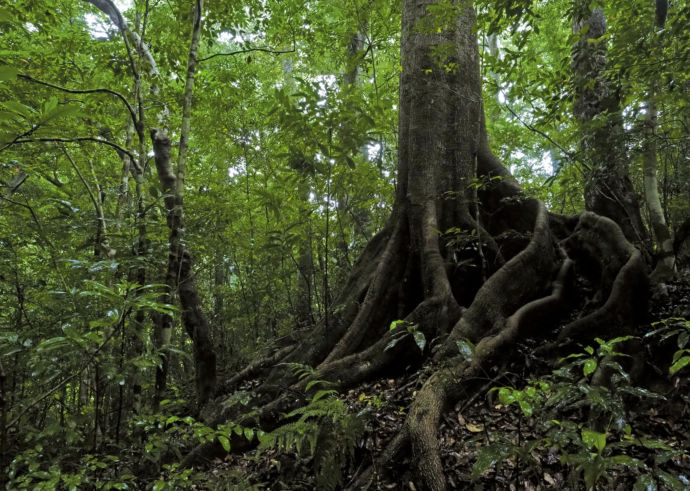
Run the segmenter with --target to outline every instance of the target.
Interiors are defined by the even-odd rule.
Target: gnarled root
[[[503,326],[496,334],[485,337],[478,344],[472,359],[468,361],[459,355],[449,360],[427,380],[415,398],[403,428],[383,454],[386,458],[404,451],[407,446],[411,449],[420,479],[430,490],[445,490],[445,481],[439,451],[437,434],[439,422],[444,410],[462,397],[468,397],[481,387],[482,375],[487,373],[492,365],[508,348],[527,335],[530,329],[544,321],[553,321],[553,317],[558,315],[565,296],[565,290],[573,262],[567,258],[561,266],[550,295],[530,301],[519,308],[507,318],[503,317]],[[546,211],[542,208],[539,212],[532,242],[528,248],[503,267],[514,273],[520,268],[532,261],[531,256],[539,251],[543,254],[544,248],[552,248],[548,231]],[[483,306],[491,293],[485,291],[479,303],[471,305],[466,315]],[[373,478],[373,471],[369,468],[357,481],[358,487]],[[492,295],[499,297],[501,289],[492,289]],[[500,315],[500,311],[488,312],[484,310],[485,315]],[[551,265],[541,271],[550,273]],[[494,283],[494,288],[502,284],[502,280]],[[492,325],[496,323],[499,319],[492,319]],[[502,275],[502,269],[495,275]],[[482,322],[487,325],[487,318]],[[480,315],[475,313],[475,319]]]
[[[582,272],[586,275],[599,277],[598,295],[607,296],[603,305],[593,312],[565,326],[559,334],[559,341],[570,339],[590,340],[594,337],[612,336],[631,332],[646,316],[649,285],[645,265],[640,252],[626,239],[618,225],[610,219],[588,212],[584,212],[574,232],[564,243],[569,255],[586,268]]]

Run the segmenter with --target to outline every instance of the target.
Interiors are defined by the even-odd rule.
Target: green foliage
[[[285,451],[295,451],[299,454],[307,453],[313,457],[313,465],[318,489],[330,490],[335,489],[342,484],[342,471],[348,460],[354,455],[354,451],[365,429],[365,413],[354,414],[349,411],[345,402],[338,397],[335,390],[324,388],[315,391],[306,405],[296,409],[285,415],[285,419],[291,421],[268,433],[258,435],[260,449],[274,448]],[[322,386],[329,387],[326,381],[311,380],[311,387]],[[299,371],[304,367],[298,367]]]
[[[136,479],[133,474],[122,468],[122,464],[119,457],[112,455],[95,456],[88,453],[82,456],[79,462],[73,463],[75,472],[63,471],[58,464],[47,465],[43,460],[43,448],[40,444],[28,449],[13,459],[10,465],[9,474],[9,489],[33,489],[42,490],[65,489],[71,490],[95,487],[106,490],[129,489],[136,486]]]
[[[674,352],[671,365],[668,372],[672,375],[686,367],[690,362],[690,351],[687,347],[690,340],[690,321],[684,318],[671,317],[654,323],[652,323],[653,330],[646,334],[645,337],[655,339],[658,343],[662,343],[670,339],[675,337],[678,349]]]
[[[683,484],[679,479],[659,467],[683,452],[672,441],[654,440],[635,435],[631,427],[623,396],[632,396],[638,399],[663,399],[663,397],[631,384],[628,375],[616,360],[625,356],[615,350],[615,345],[631,338],[627,336],[605,341],[597,338],[597,348],[585,347],[584,352],[571,354],[562,359],[563,366],[544,379],[533,381],[523,388],[503,387],[492,388],[488,393],[496,393],[501,404],[507,406],[518,404],[522,416],[535,419],[537,424],[536,438],[516,443],[500,434],[496,435],[490,444],[482,447],[473,466],[472,476],[475,480],[485,472],[509,458],[514,458],[539,473],[541,464],[536,455],[548,449],[556,450],[560,455],[561,461],[570,471],[570,481],[575,487],[577,482],[583,482],[587,489],[593,489],[599,483],[608,479],[613,469],[636,467],[640,473],[635,489],[646,489],[643,484],[652,481],[663,481],[673,489],[683,489]],[[612,388],[594,384],[589,380],[597,369],[611,370]],[[594,429],[585,419],[593,415],[604,426]],[[646,453],[648,457],[644,460],[629,454],[640,455]]]
[[[4,372],[8,430],[7,466],[16,458],[13,481],[26,487],[89,487],[99,475],[131,487],[132,454],[161,472],[155,486],[182,486],[188,475],[176,468],[158,468],[163,454],[179,451],[178,443],[217,440],[228,449],[233,438],[258,438],[259,429],[230,425],[213,430],[199,423],[174,420],[190,413],[192,377],[191,343],[180,326],[181,313],[163,300],[169,238],[162,194],[153,165],[149,133],[163,104],[168,108],[171,137],[178,138],[191,19],[190,5],[178,2],[127,2],[123,16],[151,49],[160,72],[155,95],[137,48],[129,53],[118,30],[93,5],[83,1],[14,0],[0,6],[0,356]],[[206,1],[192,112],[189,163],[184,187],[185,243],[195,261],[196,279],[218,349],[219,365],[232,372],[272,345],[271,341],[324,318],[361,249],[388,220],[396,187],[399,55],[401,3],[384,0],[312,1],[279,0],[232,2]],[[503,0],[477,3],[485,109],[491,147],[528,191],[559,213],[577,213],[583,208],[578,128],[571,116],[572,1]],[[639,189],[643,109],[651,81],[658,81],[659,126],[656,132],[665,211],[673,228],[690,212],[687,198],[690,179],[688,125],[688,8],[673,2],[665,30],[652,30],[653,2],[613,0],[600,3],[608,17],[609,76],[617,81],[633,178]],[[596,387],[552,386],[554,408],[613,405],[607,393]],[[417,32],[450,30],[463,3],[444,0],[433,3]],[[689,363],[687,323],[667,321],[677,346],[670,371],[683,376]],[[416,325],[394,322],[389,347],[412,340],[422,353],[430,343]],[[339,403],[309,367],[300,368],[315,406]],[[594,350],[575,359],[574,372],[588,380],[611,358]],[[441,230],[449,250],[480,247],[476,230]],[[167,397],[152,416],[156,377],[164,353],[169,367]],[[510,393],[522,410],[536,412],[542,403],[537,392]],[[444,71],[463,69],[446,63],[453,46],[442,44],[432,47],[432,60]],[[139,156],[144,172],[136,176],[107,141]],[[175,317],[170,345],[162,346],[156,329],[163,314]],[[143,119],[142,127],[132,128],[128,108],[110,92],[83,93],[100,87],[119,93]],[[480,193],[497,178],[472,180],[468,185]],[[462,340],[458,348],[469,362],[475,347]],[[224,55],[258,47],[287,52],[277,54],[260,51]],[[495,34],[498,50],[492,54],[486,34]],[[345,85],[344,74],[357,70],[355,83]],[[95,247],[99,226],[104,225],[101,251]],[[351,49],[353,34],[361,35],[362,45]],[[313,415],[303,422],[309,424],[329,417]],[[443,197],[459,199],[466,190]]]
[[[411,336],[414,342],[421,352],[423,352],[426,345],[426,338],[423,332],[418,329],[420,325],[402,320],[395,320],[390,324],[389,331],[395,331],[390,341],[383,350],[385,351],[390,350],[401,341]]]

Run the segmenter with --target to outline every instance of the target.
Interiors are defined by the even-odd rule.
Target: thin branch
[[[138,172],[142,170],[136,161],[135,155],[130,151],[124,148],[119,145],[104,139],[95,137],[81,137],[71,138],[53,137],[51,138],[17,139],[9,143],[0,150],[3,150],[11,145],[16,144],[39,142],[43,142],[66,143],[88,141],[94,142],[109,146],[115,149],[115,150],[128,156],[132,159],[132,163]]]
[[[61,148],[71,165],[76,172],[81,181],[85,188],[96,210],[96,213],[99,213],[99,205],[93,192],[90,186],[84,177],[80,170],[71,156],[64,147],[62,144]],[[102,219],[100,216],[97,218]]]
[[[570,158],[574,160],[574,154],[566,149],[558,143],[552,139],[549,135],[542,131],[536,128],[530,124],[522,120],[518,114],[507,104],[503,104],[504,107],[524,126],[531,131],[540,135],[545,138],[551,143],[555,146],[564,154]]]
[[[207,61],[220,56],[232,56],[252,52],[263,52],[276,55],[281,54],[292,53],[296,52],[296,43],[295,38],[293,33],[293,45],[292,49],[288,50],[276,50],[269,47],[264,47],[250,48],[231,52],[221,53],[217,53],[207,57],[196,60],[199,62]]]
[[[136,46],[140,51],[144,59],[149,66],[149,75],[159,77],[159,72],[156,63],[148,47],[144,43],[137,33],[129,29],[126,21],[117,7],[111,0],[84,0],[88,3],[90,3],[108,16],[111,21],[121,32],[125,38],[128,36],[132,38]]]
[[[106,88],[88,89],[81,90],[77,89],[71,89],[47,82],[39,80],[24,74],[18,74],[18,78],[20,78],[34,83],[56,89],[64,92],[76,94],[106,93],[113,95],[122,101],[125,105],[130,114],[135,125],[137,124],[136,114],[133,108],[123,95],[115,91]]]
[[[15,138],[15,139],[10,142],[6,143],[1,149],[0,147],[0,152],[1,152],[8,148],[19,141],[30,136],[32,134],[37,130],[38,130],[41,125],[39,124],[34,124],[36,125],[32,125],[32,128],[21,134],[16,137]]]

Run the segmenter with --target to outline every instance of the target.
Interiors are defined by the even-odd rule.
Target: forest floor
[[[544,429],[557,423],[546,421],[552,413],[535,411],[529,416],[517,404],[503,405],[491,387],[510,385],[521,388],[530,380],[552,380],[548,377],[556,367],[534,356],[535,346],[523,344],[511,365],[504,367],[500,381],[487,377],[487,388],[444,414],[438,433],[447,484],[452,489],[570,490],[584,489],[583,474],[588,469],[574,458],[578,445],[560,446],[571,450],[571,461],[566,463],[560,448],[544,438],[554,437]],[[668,376],[669,359],[664,371],[660,367],[644,388],[663,394],[663,398],[628,399],[625,409],[625,423],[630,425],[631,431],[608,435],[607,446],[600,454],[596,489],[630,490],[645,472],[653,477],[651,486],[638,489],[690,489],[690,381],[687,376]],[[421,367],[410,367],[409,373],[367,382],[338,396],[351,413],[366,415],[366,430],[359,439],[344,470],[341,486],[351,486],[359,472],[375,463],[389,440],[398,433],[405,420],[407,409],[434,367],[428,365]],[[266,449],[241,455],[228,455],[224,460],[216,459],[206,472],[220,479],[227,473],[244,476],[257,489],[286,490],[306,490],[319,489],[314,474],[314,458],[307,452]],[[651,317],[648,324],[673,317],[690,318],[690,272],[678,280],[668,284],[665,292],[654,297],[650,306]],[[380,463],[385,472],[377,473],[372,489],[416,490],[424,486],[416,485],[409,456],[401,461]],[[597,425],[586,410],[571,407],[565,409],[560,416],[578,424],[577,432]],[[479,458],[484,469],[473,475],[473,467]],[[585,378],[571,381],[576,388],[586,383]],[[584,447],[584,454],[595,458],[594,449]],[[677,477],[676,485],[664,479],[667,474]]]

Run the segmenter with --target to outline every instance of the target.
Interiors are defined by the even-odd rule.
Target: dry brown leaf
[[[484,425],[481,424],[477,425],[471,423],[467,423],[465,426],[470,432],[477,433],[484,431]]]

